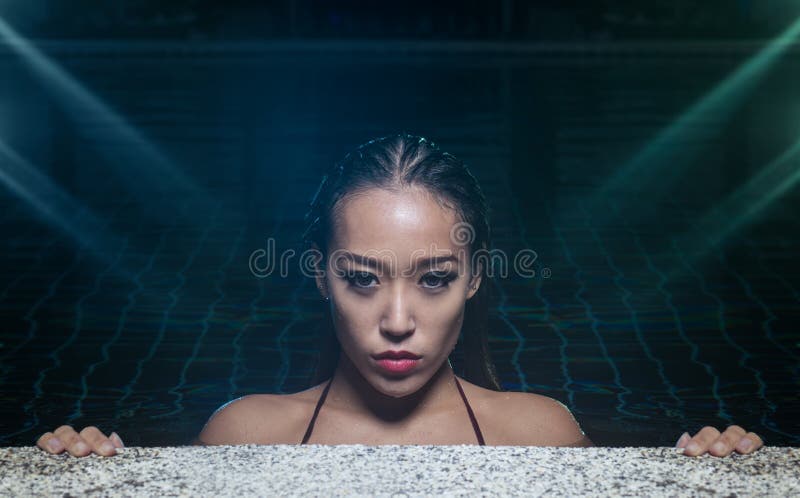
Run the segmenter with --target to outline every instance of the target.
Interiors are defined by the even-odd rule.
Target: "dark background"
[[[412,0],[398,4],[369,1],[321,1],[305,0],[216,2],[209,0],[173,0],[167,3],[154,0],[121,1],[60,0],[44,2],[22,2],[5,8],[5,19],[37,36],[65,39],[107,38],[140,39],[233,39],[390,39],[437,40],[468,39],[476,40],[581,41],[614,40],[695,40],[748,39],[770,37],[796,14],[796,5],[790,0],[712,0],[701,2],[686,0],[653,0],[646,2],[630,0],[449,1],[431,2]]]
[[[0,444],[26,445],[63,423],[118,431],[128,445],[181,445],[197,434],[214,408],[250,392],[289,393],[304,389],[317,357],[317,326],[325,312],[311,280],[299,274],[296,256],[288,274],[258,278],[249,271],[249,256],[273,238],[277,252],[297,247],[305,210],[325,168],[362,142],[400,130],[425,136],[467,162],[482,184],[491,205],[494,246],[512,255],[525,248],[537,251],[537,277],[498,276],[492,284],[491,345],[504,388],[542,393],[566,403],[595,444],[621,446],[673,445],[681,432],[739,424],[774,445],[798,445],[800,269],[798,265],[798,171],[800,167],[800,70],[795,27],[800,7],[791,1],[672,1],[563,2],[332,2],[89,1],[7,2],[0,4],[0,218],[5,237],[0,240]],[[462,367],[458,348],[452,362]]]

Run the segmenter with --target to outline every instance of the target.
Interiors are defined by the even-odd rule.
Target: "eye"
[[[364,288],[375,287],[368,284],[376,277],[371,273],[363,271],[351,271],[346,274],[344,278],[351,285],[357,288]]]
[[[421,280],[429,284],[426,288],[433,289],[445,288],[449,286],[449,283],[455,279],[456,275],[455,273],[441,272],[431,272],[423,276]]]

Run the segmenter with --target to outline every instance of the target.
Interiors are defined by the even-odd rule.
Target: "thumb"
[[[109,438],[117,448],[123,448],[125,447],[123,442],[120,437],[116,432],[112,432],[112,433],[109,437]]]
[[[684,432],[680,437],[676,443],[675,448],[683,448],[688,442],[691,438],[690,434],[688,432]]]

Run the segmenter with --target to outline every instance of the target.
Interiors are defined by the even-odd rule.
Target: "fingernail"
[[[686,432],[684,432],[679,438],[676,443],[675,445],[676,449],[680,444],[683,440],[684,441],[687,436],[689,436],[690,435]]]
[[[725,445],[720,440],[713,445],[713,449],[717,452],[723,452],[725,449]]]
[[[700,446],[695,442],[691,442],[685,447],[685,451],[692,453],[698,452],[700,450]]]
[[[105,453],[109,453],[114,454],[115,452],[115,448],[114,446],[111,442],[107,441],[103,443],[102,443],[100,447],[101,450]]]
[[[85,452],[89,449],[87,445],[83,442],[78,442],[75,446],[75,451],[81,453]]]
[[[123,448],[125,446],[119,435],[115,432],[112,432],[111,437],[116,438],[116,439]]]
[[[50,439],[47,444],[49,448],[53,451],[57,452],[62,450],[64,449],[62,444],[61,444],[60,440],[53,438],[55,439]]]
[[[737,446],[741,451],[745,451],[749,450],[752,446],[752,441],[748,439],[742,439],[737,445]]]

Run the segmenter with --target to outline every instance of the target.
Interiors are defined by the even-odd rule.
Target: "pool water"
[[[751,47],[686,47],[552,46],[543,50],[464,49],[458,45],[363,43],[345,47],[321,42],[294,44],[52,43],[40,44],[43,57],[4,46],[0,51],[0,162],[3,166],[0,310],[4,326],[0,332],[0,444],[26,445],[63,423],[117,431],[129,445],[181,445],[197,434],[213,410],[230,399],[252,393],[289,393],[305,389],[317,355],[314,331],[324,312],[312,280],[301,275],[294,258],[287,274],[258,278],[250,271],[249,257],[273,239],[277,252],[295,248],[303,228],[303,215],[324,168],[363,141],[400,130],[424,135],[467,162],[481,182],[491,206],[494,246],[511,255],[528,248],[536,253],[534,278],[511,274],[492,280],[491,347],[504,389],[543,393],[567,404],[596,445],[673,445],[681,432],[738,424],[763,436],[769,445],[799,444],[800,284],[797,171],[800,104],[794,83],[800,75],[798,52],[790,50],[746,88],[714,94],[756,51]],[[778,189],[739,190],[786,153]]]

